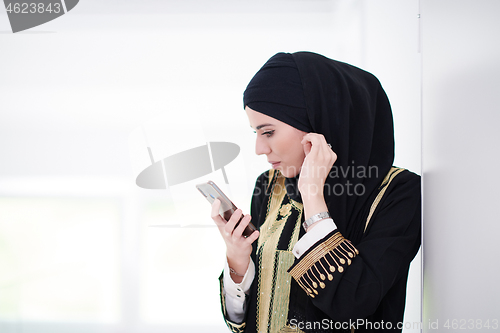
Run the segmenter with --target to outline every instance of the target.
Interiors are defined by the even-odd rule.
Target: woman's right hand
[[[247,237],[243,237],[242,233],[251,221],[251,216],[246,213],[239,224],[235,229],[237,223],[243,214],[241,209],[237,209],[232,215],[227,223],[219,214],[220,202],[217,198],[212,205],[211,216],[217,226],[226,245],[226,254],[229,267],[230,267],[240,275],[244,275],[250,262],[250,255],[252,251],[252,244],[259,236],[259,231],[255,231]],[[241,282],[242,277],[231,273],[232,280],[236,283]]]

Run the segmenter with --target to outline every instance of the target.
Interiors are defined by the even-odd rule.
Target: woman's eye
[[[267,137],[271,137],[273,135],[274,131],[275,130],[271,130],[269,131],[263,132],[262,135],[266,135]]]

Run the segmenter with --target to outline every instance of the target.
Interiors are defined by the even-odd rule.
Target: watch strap
[[[321,220],[328,218],[330,218],[330,214],[327,212],[321,212],[319,213],[314,215],[307,219],[303,224],[304,229],[307,231],[308,228],[313,224]]]

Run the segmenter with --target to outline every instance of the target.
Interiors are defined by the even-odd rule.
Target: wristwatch
[[[321,212],[319,213],[314,215],[305,221],[303,224],[304,229],[307,231],[308,228],[313,224],[323,219],[330,218],[330,214],[327,212]]]

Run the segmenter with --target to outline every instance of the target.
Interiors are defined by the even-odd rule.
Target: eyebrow
[[[264,127],[269,126],[274,126],[272,124],[266,123],[268,124],[263,124],[256,127],[256,130],[258,130]]]

